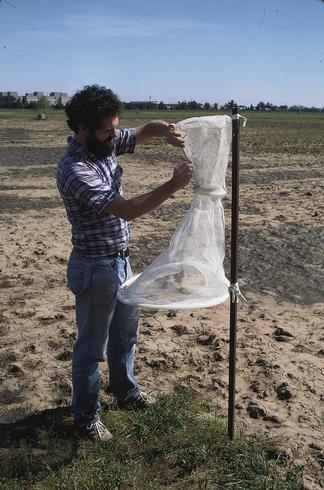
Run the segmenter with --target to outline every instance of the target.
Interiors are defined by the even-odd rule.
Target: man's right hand
[[[126,220],[134,219],[154,209],[161,204],[178,190],[186,186],[192,177],[193,173],[193,168],[191,162],[187,162],[175,167],[172,178],[160,186],[145,194],[129,199],[125,199],[119,195],[106,205],[104,209],[104,212]]]
[[[189,183],[193,175],[193,168],[192,164],[189,160],[188,162],[185,162],[178,166],[174,168],[173,175],[173,176],[171,180],[176,190],[183,188]]]

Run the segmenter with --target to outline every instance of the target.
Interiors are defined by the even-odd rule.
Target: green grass
[[[39,110],[18,109],[14,110],[10,109],[6,109],[0,108],[0,120],[21,121],[36,121],[37,119],[37,114],[45,111]],[[63,110],[50,110],[45,112],[46,116],[47,114],[47,119],[54,120],[65,120],[66,118]]]
[[[324,141],[323,137],[324,125],[324,113],[257,112],[243,112],[248,121],[246,128],[242,131],[241,144],[242,154],[249,156],[262,154],[291,155],[310,155],[319,156],[324,153]],[[176,122],[191,117],[217,114],[211,111],[153,111],[128,110],[123,113],[120,122],[120,127],[133,127],[153,119],[162,119],[172,122]],[[1,110],[0,112],[0,120],[7,120],[13,122],[33,122],[37,123],[33,130],[39,130],[39,123],[43,124],[45,131],[47,121],[56,121],[62,124],[62,128],[56,130],[68,135],[69,131],[65,123],[66,117],[63,110],[51,110],[46,112],[46,121],[37,121],[37,111],[19,110]],[[33,128],[32,123],[29,127],[30,132]]]
[[[13,306],[11,305],[21,304],[25,304],[26,300],[26,292],[25,294],[21,294],[16,296],[10,296],[10,298],[8,302],[8,305]]]
[[[113,442],[107,446],[78,439],[73,429],[71,418],[64,414],[54,416],[49,412],[17,424],[5,435],[0,454],[0,488],[8,490],[31,488],[40,490],[63,489],[89,490],[94,489],[208,489],[263,490],[296,490],[300,488],[301,468],[285,465],[273,439],[249,437],[240,432],[232,442],[227,437],[225,426],[208,407],[204,406],[198,395],[191,391],[178,390],[171,396],[160,396],[157,402],[145,412],[111,410],[103,413],[103,420],[114,434]]]

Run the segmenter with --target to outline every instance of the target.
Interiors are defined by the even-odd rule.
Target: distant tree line
[[[217,103],[201,102],[195,100],[183,101],[179,101],[176,103],[166,103],[162,101],[158,102],[149,101],[129,102],[124,102],[125,109],[136,110],[182,110],[182,111],[186,110],[190,111],[195,110],[226,111],[230,110],[234,107],[239,107],[243,110],[252,111],[274,111],[297,112],[324,112],[324,107],[321,108],[313,106],[309,107],[301,105],[276,105],[269,102],[265,102],[261,101],[255,105],[252,104],[247,106],[237,103],[233,99],[222,105]]]
[[[123,104],[125,109],[136,110],[148,110],[152,109],[157,110],[166,110],[170,109],[181,110],[200,110],[204,109],[209,110],[214,110],[214,111],[219,109],[219,104],[217,103],[211,104],[207,102],[205,103],[198,102],[194,100],[188,101],[179,101],[176,103],[166,103],[162,101],[159,102],[145,101],[124,102]]]
[[[324,107],[321,108],[312,106],[311,107],[300,105],[277,105],[267,102],[260,101],[255,105],[244,105],[237,103],[233,99],[222,105],[217,103],[201,102],[195,100],[183,101],[179,101],[176,103],[166,103],[162,101],[158,102],[149,101],[127,102],[123,103],[125,109],[134,110],[171,110],[192,111],[196,110],[225,111],[231,110],[234,107],[239,107],[243,110],[250,111],[273,111],[298,112],[324,112]],[[64,107],[62,103],[51,105],[47,97],[43,96],[36,102],[25,103],[22,99],[10,102],[4,102],[0,103],[0,107],[4,108],[15,109],[47,110],[51,108],[58,109],[63,109]]]

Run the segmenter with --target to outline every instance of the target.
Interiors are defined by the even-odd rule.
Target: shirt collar
[[[68,151],[73,154],[79,158],[83,160],[89,160],[93,162],[97,162],[99,161],[97,157],[86,147],[82,145],[76,141],[75,137],[71,136],[70,135],[67,139],[68,147]]]

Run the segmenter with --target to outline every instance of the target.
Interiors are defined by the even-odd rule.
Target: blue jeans
[[[116,258],[107,258],[83,259],[70,256],[67,271],[68,286],[75,296],[76,312],[76,321],[78,332],[77,339],[74,345],[72,359],[72,380],[73,388],[72,409],[77,424],[86,425],[99,419],[100,406],[99,401],[100,375],[98,362],[108,360],[110,388],[115,397],[121,400],[133,399],[140,391],[134,375],[134,363],[135,349],[138,333],[138,311],[137,307],[126,305],[117,300],[116,295],[119,285],[132,276],[132,272],[128,259]]]

